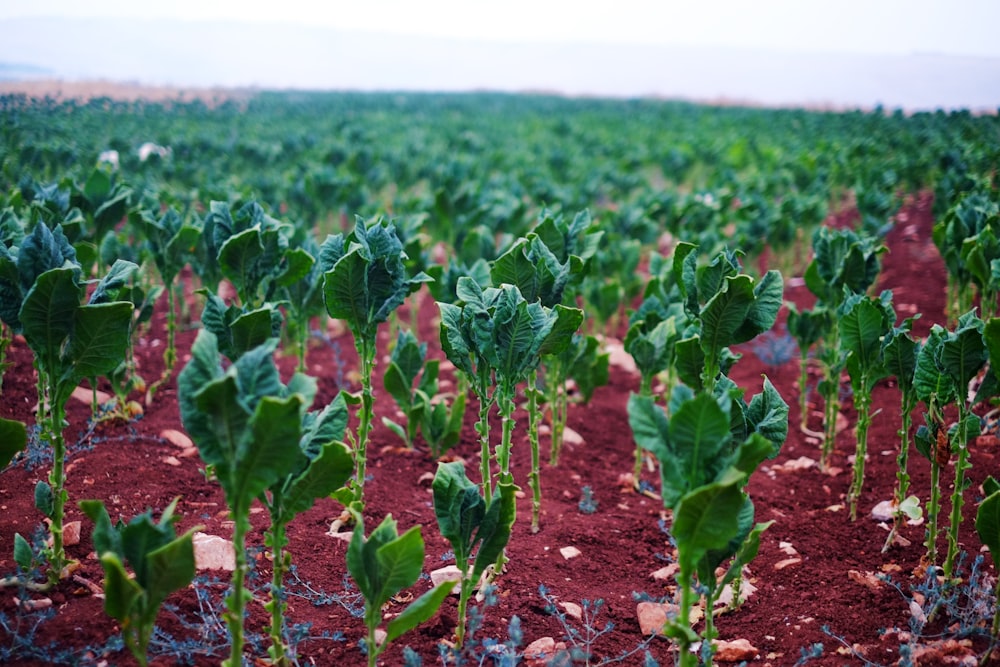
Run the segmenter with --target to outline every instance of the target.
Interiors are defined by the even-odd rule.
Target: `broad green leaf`
[[[283,491],[283,513],[290,518],[295,516],[311,508],[316,500],[328,496],[347,482],[354,470],[354,462],[350,451],[343,443],[331,441],[321,447],[317,456],[311,460],[304,472],[293,480]]]
[[[85,500],[78,503],[84,514],[95,524],[91,535],[94,551],[98,554],[110,553],[114,554],[120,559],[124,559],[124,552],[121,540],[121,533],[112,525],[110,517],[103,502],[99,500]]]
[[[78,306],[74,313],[72,335],[65,353],[64,365],[67,369],[61,379],[74,385],[82,379],[110,373],[124,360],[130,342],[132,315],[135,307],[130,302],[116,301],[94,305]]]
[[[108,552],[100,555],[100,560],[105,573],[104,589],[105,597],[104,607],[107,614],[117,620],[124,622],[128,620],[132,611],[143,593],[141,586],[127,574],[121,561],[116,554]]]
[[[21,422],[4,418],[0,418],[0,470],[6,467],[17,453],[24,449],[27,443],[27,433],[25,425]]]
[[[301,432],[302,396],[294,395],[284,399],[265,397],[258,404],[249,425],[252,431],[250,437],[240,441],[230,480],[231,487],[226,493],[235,514],[239,515],[240,510],[248,510],[250,502],[279,479],[291,473],[301,454],[299,447]]]
[[[740,275],[725,278],[725,288],[711,297],[701,309],[700,316],[702,326],[701,345],[706,355],[717,356],[723,348],[741,341],[737,339],[736,334],[743,325],[754,301],[753,282],[749,276]]]
[[[742,474],[733,470],[733,474],[725,475],[717,481],[695,488],[681,498],[675,509],[671,532],[676,541],[679,552],[695,563],[707,551],[713,549],[723,549],[738,532],[740,512],[744,504],[744,495],[740,488]]]
[[[730,423],[729,416],[712,396],[705,394],[698,394],[691,400],[684,403],[672,416],[669,423],[670,437],[670,459],[662,464],[678,466],[685,480],[687,489],[693,489],[712,481],[725,466],[727,456],[730,452]]]
[[[99,304],[119,300],[118,293],[127,283],[138,270],[138,266],[132,262],[120,259],[116,259],[106,275],[101,279],[88,300],[88,304]]]
[[[266,305],[260,308],[243,313],[236,317],[229,327],[232,343],[233,360],[237,359],[245,353],[280,335],[280,312]]]
[[[20,319],[26,341],[36,356],[41,367],[54,375],[64,369],[59,364],[63,345],[72,333],[75,313],[80,306],[82,289],[76,282],[74,268],[52,269],[40,275],[26,295],[20,311]]]
[[[258,285],[260,272],[258,265],[264,255],[265,250],[261,241],[261,231],[256,228],[250,228],[228,237],[219,248],[218,259],[220,268],[224,277],[232,283],[244,304],[251,305]]]
[[[14,544],[13,557],[15,562],[22,571],[30,571],[34,557],[31,546],[25,538],[19,533],[15,533],[14,538]]]
[[[455,582],[444,582],[425,593],[408,605],[401,613],[390,620],[386,627],[386,636],[383,642],[383,647],[405,633],[431,618],[438,610],[443,602],[455,587]]]
[[[188,585],[195,576],[195,561],[192,541],[193,533],[189,532],[146,554],[148,580],[145,590],[148,596],[148,604],[153,607],[157,607],[172,593]]]
[[[770,269],[756,285],[753,290],[754,298],[742,324],[735,333],[732,345],[748,341],[770,329],[774,326],[777,316],[782,304],[783,290],[783,282],[780,272]]]

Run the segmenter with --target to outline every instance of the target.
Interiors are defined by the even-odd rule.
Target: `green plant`
[[[473,388],[480,400],[480,422],[477,428],[481,438],[481,467],[483,492],[489,502],[492,489],[488,416],[490,404],[495,400],[501,413],[503,434],[496,456],[501,482],[510,480],[509,464],[514,424],[513,416],[517,388],[537,366],[542,355],[558,353],[565,347],[582,321],[583,314],[580,310],[559,305],[549,309],[536,302],[528,303],[516,286],[507,284],[484,290],[469,277],[458,280],[458,294],[464,305],[438,304],[442,314],[441,339],[442,347],[448,359],[471,379]]]
[[[649,397],[632,394],[628,406],[629,420],[635,439],[660,460],[661,487],[664,506],[672,510],[671,534],[677,546],[679,570],[677,577],[680,595],[678,616],[667,621],[664,632],[679,644],[680,665],[692,665],[696,659],[688,648],[700,638],[691,626],[690,613],[702,589],[706,598],[706,609],[712,609],[715,600],[725,585],[738,579],[743,567],[755,557],[762,533],[771,522],[754,524],[754,506],[743,488],[749,476],[764,459],[775,456],[781,443],[769,440],[759,427],[742,438],[734,437],[731,426],[732,397],[726,392],[718,398],[705,392],[694,394],[678,389],[675,393],[674,407],[670,417]],[[709,663],[712,655],[711,643],[716,634],[711,613],[707,613],[703,636]],[[730,564],[721,577],[716,575],[717,568],[731,558]]]
[[[177,277],[191,259],[202,231],[198,226],[189,223],[174,209],[168,209],[158,220],[153,211],[143,208],[131,216],[131,222],[141,230],[149,247],[149,253],[159,272],[167,298],[167,337],[163,357],[165,367],[161,377],[147,388],[147,396],[152,397],[157,389],[170,378],[176,363],[176,348],[177,310],[176,305]]]
[[[400,425],[385,417],[381,418],[384,425],[404,441],[407,447],[412,448],[419,428],[424,420],[425,412],[431,408],[431,399],[438,391],[439,360],[426,360],[427,343],[419,343],[411,331],[401,329],[398,334],[390,358],[389,364],[383,376],[383,383],[386,390],[393,398],[404,415],[404,424]]]
[[[773,326],[782,303],[783,285],[781,275],[775,270],[770,270],[758,281],[742,273],[737,254],[729,251],[718,253],[708,265],[697,266],[697,246],[681,242],[675,249],[672,268],[676,283],[684,300],[684,311],[697,327],[696,331],[675,344],[675,363],[681,380],[696,390],[705,389],[711,393],[718,379],[735,359],[728,346],[749,341]]]
[[[148,665],[148,647],[158,612],[168,595],[188,585],[196,574],[192,538],[195,527],[178,537],[174,530],[174,512],[178,499],[174,499],[163,512],[158,523],[154,522],[150,511],[135,517],[125,524],[120,521],[114,526],[102,501],[81,501],[80,508],[96,524],[91,538],[105,573],[105,612],[121,623],[124,642],[141,666]],[[132,569],[134,576],[128,574],[126,566]]]
[[[456,630],[456,646],[460,651],[466,638],[466,608],[472,593],[487,568],[497,561],[509,541],[516,511],[515,486],[509,481],[501,480],[488,500],[484,499],[477,485],[467,479],[463,462],[440,463],[432,484],[435,513],[441,534],[451,544],[457,566],[461,574],[459,582],[458,623]]]
[[[364,537],[364,522],[362,516],[356,515],[353,535],[347,551],[347,568],[365,599],[364,622],[368,632],[365,643],[368,667],[374,667],[378,657],[396,638],[431,618],[454,587],[454,582],[445,582],[421,595],[387,623],[384,637],[380,641],[375,632],[381,624],[383,607],[398,593],[414,584],[420,576],[424,557],[424,545],[419,526],[414,526],[402,535],[398,534],[396,521],[389,514],[368,537]]]
[[[25,425],[20,421],[0,418],[0,470],[6,468],[15,456],[27,446],[27,431]]]
[[[312,507],[315,500],[329,496],[346,483],[353,471],[353,461],[349,450],[342,442],[348,419],[347,405],[342,395],[338,394],[334,401],[321,410],[308,412],[302,418],[302,430],[299,445],[301,453],[294,470],[271,485],[261,498],[270,515],[270,526],[265,536],[265,544],[269,549],[273,567],[270,597],[264,608],[270,612],[270,657],[274,665],[289,665],[284,618],[287,606],[284,579],[291,566],[292,556],[286,549],[288,542],[286,527],[298,515]],[[293,382],[306,397],[306,402],[311,404],[315,391],[315,386],[300,376]]]
[[[830,327],[823,334],[819,354],[824,366],[824,377],[818,386],[824,401],[824,437],[821,450],[820,467],[826,469],[835,444],[837,415],[840,409],[840,390],[845,361],[841,347],[839,321],[835,315],[849,294],[864,294],[875,282],[881,267],[879,257],[888,249],[876,239],[857,233],[850,229],[833,229],[821,227],[814,232],[812,242],[814,258],[807,268],[803,278],[807,287],[817,298],[817,307],[825,308],[831,314]]]
[[[966,471],[970,468],[968,442],[979,433],[979,419],[971,411],[973,399],[968,398],[967,385],[980,371],[988,359],[988,350],[983,338],[984,324],[972,311],[961,316],[955,329],[949,332],[939,325],[932,326],[930,334],[918,353],[914,379],[914,387],[919,398],[927,405],[929,429],[919,433],[918,449],[925,456],[934,458],[938,468],[945,466],[954,452],[956,457],[947,553],[942,569],[946,579],[950,578],[958,552],[958,531],[962,518],[964,492],[968,484]],[[936,506],[929,505],[928,514],[927,558],[930,565],[936,565],[937,515]],[[945,430],[943,412],[945,406],[954,404],[958,409],[958,420],[952,428]],[[932,486],[937,482],[934,466],[932,462]],[[931,503],[937,495],[936,488],[932,488]]]
[[[467,398],[466,391],[461,391],[453,396],[450,406],[445,395],[440,394],[429,399],[429,403],[422,412],[421,433],[424,440],[427,444],[433,457],[439,458],[460,441],[465,412]]]
[[[897,458],[897,483],[895,489],[893,502],[895,511],[893,525],[883,547],[883,553],[893,544],[905,517],[916,519],[919,515],[919,499],[915,496],[908,496],[910,477],[908,470],[908,463],[911,435],[912,413],[919,400],[913,383],[920,344],[909,335],[914,318],[908,318],[898,327],[894,327],[890,334],[883,339],[883,356],[887,373],[895,378],[901,394],[901,425],[898,433],[900,437],[900,449]]]
[[[827,335],[833,325],[833,319],[829,310],[821,307],[799,311],[793,303],[785,302],[788,310],[787,321],[787,327],[789,332],[795,340],[798,346],[800,357],[799,400],[800,418],[800,425],[803,430],[807,428],[808,422],[808,398],[809,394],[808,373],[808,361],[810,349]]]
[[[296,374],[287,385],[281,383],[273,358],[275,339],[246,353],[224,370],[215,335],[202,329],[192,346],[192,357],[178,377],[179,403],[183,425],[198,447],[201,458],[212,470],[222,488],[234,522],[233,542],[236,559],[231,592],[226,601],[225,619],[232,638],[230,657],[222,664],[232,667],[242,664],[244,644],[244,614],[248,593],[244,583],[249,570],[245,544],[251,504],[268,490],[283,489],[282,482],[307,462],[308,456],[301,446],[308,405],[315,390],[315,382]],[[298,490],[306,494],[313,488],[309,484]]]
[[[852,384],[854,403],[858,414],[856,428],[856,446],[851,487],[848,494],[849,511],[852,522],[856,519],[857,503],[863,488],[868,432],[871,422],[872,391],[876,382],[888,374],[883,353],[883,339],[891,333],[895,320],[895,313],[891,304],[892,292],[884,291],[877,299],[859,294],[853,294],[847,297],[838,312],[841,351]]]
[[[49,553],[50,583],[60,580],[67,564],[62,537],[65,502],[69,498],[65,488],[65,406],[73,389],[84,379],[90,380],[114,370],[124,359],[129,339],[133,308],[130,302],[116,300],[116,295],[137,267],[130,262],[118,261],[94,287],[83,304],[89,286],[81,280],[81,269],[75,260],[75,252],[58,226],[53,231],[40,222],[24,240],[15,256],[0,243],[0,291],[4,295],[0,316],[14,331],[22,333],[34,354],[39,377],[39,423],[53,450],[53,466],[47,482],[39,482],[35,490],[36,505],[51,521],[52,546]]]
[[[977,511],[975,523],[977,532],[983,544],[987,546],[995,569],[1000,563],[1000,483],[990,475],[983,484],[983,489],[985,496]],[[1000,636],[1000,614],[994,613],[990,631],[991,641],[985,655],[990,655]],[[1000,578],[998,578],[994,590],[994,602],[1000,599]]]
[[[379,221],[370,226],[358,217],[353,232],[346,236],[339,234],[328,237],[321,246],[319,261],[324,273],[324,298],[327,311],[331,317],[345,320],[353,335],[359,359],[362,386],[360,398],[359,424],[356,438],[352,438],[355,469],[350,502],[357,507],[362,506],[366,463],[366,449],[373,415],[374,399],[372,379],[376,355],[376,341],[378,326],[430,277],[422,273],[411,278],[406,275],[402,245],[392,224]]]

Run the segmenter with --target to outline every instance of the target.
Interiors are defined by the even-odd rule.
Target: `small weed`
[[[594,497],[592,488],[588,485],[584,485],[581,490],[581,498],[578,504],[579,511],[584,514],[594,514],[598,508],[598,502]]]
[[[772,369],[780,367],[799,356],[799,351],[795,339],[786,332],[780,333],[771,330],[759,336],[752,345],[751,350],[758,360]]]
[[[314,588],[311,583],[300,578],[296,566],[292,565],[289,572],[291,582],[285,588],[286,597],[295,597],[306,600],[316,607],[324,606],[337,605],[343,608],[354,618],[362,618],[364,614],[364,598],[354,585],[346,573],[342,579],[343,592],[330,594]]]
[[[624,651],[616,657],[597,657],[594,647],[599,639],[614,630],[614,624],[608,621],[600,628],[598,619],[605,604],[603,599],[592,601],[584,599],[581,603],[582,616],[577,625],[558,605],[555,596],[551,595],[545,585],[540,585],[539,594],[545,603],[545,611],[556,617],[563,629],[565,642],[569,648],[558,652],[546,663],[553,667],[570,667],[574,665],[583,665],[587,667],[599,667],[623,662],[641,652],[645,652],[644,664],[648,666],[656,665],[655,661],[646,649],[657,635],[650,635],[631,649]]]
[[[504,642],[490,638],[479,639],[477,635],[482,628],[485,617],[484,610],[497,604],[496,591],[494,585],[486,585],[482,591],[482,606],[470,606],[467,618],[465,642],[460,650],[449,643],[438,643],[438,656],[442,667],[462,666],[481,667],[488,665],[495,667],[515,667],[522,657],[518,650],[524,640],[518,616],[512,616],[508,625],[508,639]],[[413,662],[414,667],[421,662]]]

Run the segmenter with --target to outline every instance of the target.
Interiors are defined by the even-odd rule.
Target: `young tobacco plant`
[[[783,285],[781,275],[775,270],[770,270],[758,281],[741,272],[737,254],[727,251],[719,253],[708,265],[697,266],[697,246],[681,242],[675,250],[672,268],[676,283],[684,300],[684,310],[692,322],[696,324],[695,332],[674,344],[675,363],[680,379],[690,387],[711,393],[719,377],[727,372],[730,365],[738,358],[731,353],[729,346],[749,341],[773,326],[782,303]]]
[[[876,239],[861,235],[850,229],[834,230],[821,226],[814,232],[812,242],[814,258],[807,268],[804,277],[807,288],[817,297],[817,308],[823,308],[832,314],[837,313],[847,296],[851,294],[864,294],[874,284],[880,270],[880,256],[888,249]],[[836,419],[840,409],[839,395],[845,362],[839,340],[840,330],[838,318],[832,315],[829,329],[823,333],[819,354],[824,366],[824,377],[818,388],[824,400],[824,437],[821,450],[820,465],[824,469],[828,466],[836,438]]]
[[[350,497],[345,504],[353,504],[357,510],[363,503],[363,492],[366,470],[366,451],[373,415],[374,398],[372,379],[376,356],[376,342],[378,327],[415,291],[430,279],[424,272],[410,278],[406,275],[403,248],[392,224],[380,221],[368,226],[363,219],[357,217],[354,231],[347,235],[340,234],[329,236],[321,246],[319,261],[324,274],[324,298],[327,311],[331,317],[345,320],[352,333],[359,358],[362,387],[361,391],[358,433],[352,442],[355,468]]]
[[[900,449],[897,458],[897,483],[895,488],[893,502],[895,511],[893,525],[883,547],[884,553],[893,545],[905,518],[917,519],[920,515],[919,499],[915,496],[908,496],[910,481],[908,466],[912,413],[919,401],[914,385],[914,377],[920,344],[909,335],[914,318],[906,318],[900,327],[895,327],[883,341],[883,355],[886,371],[890,376],[894,376],[901,395],[901,425],[898,433],[900,437]]]
[[[292,565],[292,556],[286,549],[288,542],[286,527],[295,517],[313,506],[315,500],[330,496],[347,482],[353,471],[353,462],[349,449],[342,442],[348,421],[348,409],[342,394],[338,394],[334,400],[322,410],[308,412],[303,417],[299,447],[301,454],[294,469],[286,476],[277,480],[260,498],[270,514],[270,526],[265,536],[265,544],[269,549],[273,569],[269,600],[264,606],[271,616],[269,629],[271,641],[269,656],[274,665],[286,666],[291,664],[285,629],[286,596],[284,580]],[[288,388],[296,387],[305,395],[307,404],[312,403],[316,389],[315,383],[303,376],[296,376]]]
[[[435,513],[441,534],[451,544],[457,566],[462,575],[459,581],[458,623],[456,630],[456,648],[461,652],[465,639],[468,601],[486,569],[497,561],[509,541],[516,511],[516,488],[511,482],[501,480],[488,501],[481,494],[478,486],[467,478],[463,462],[440,463],[432,485]]]
[[[741,435],[751,426],[744,438],[733,434],[731,411],[736,400],[728,388],[716,396],[703,391],[696,394],[680,386],[674,393],[670,417],[649,397],[632,394],[628,404],[629,421],[636,441],[654,454],[660,462],[662,498],[666,507],[672,510],[671,534],[677,545],[679,570],[677,577],[680,594],[678,615],[667,622],[663,632],[678,642],[680,663],[684,667],[696,664],[698,660],[689,648],[700,639],[705,642],[709,664],[716,634],[712,612],[707,612],[705,628],[700,638],[692,627],[690,613],[703,589],[706,599],[706,609],[710,611],[724,586],[739,579],[744,566],[754,558],[759,548],[760,536],[770,523],[754,523],[754,505],[743,489],[749,476],[762,461],[777,454],[781,442],[774,442],[768,437],[780,437],[780,415],[765,406],[772,399],[756,397],[742,414],[751,420],[739,419]],[[730,564],[721,577],[716,576],[717,568],[729,559]],[[787,435],[787,415],[785,411],[784,431]]]
[[[858,414],[856,428],[856,446],[852,482],[848,495],[849,512],[852,522],[856,519],[857,504],[863,487],[867,444],[867,436],[871,421],[872,391],[876,382],[888,375],[883,354],[883,340],[891,333],[895,320],[895,313],[891,304],[892,292],[884,291],[878,299],[855,293],[848,296],[838,312],[841,351],[852,385],[855,406]]]
[[[153,211],[146,209],[139,210],[130,216],[130,222],[141,230],[146,239],[150,256],[158,269],[167,297],[167,337],[163,357],[165,367],[161,377],[147,388],[147,396],[152,397],[157,389],[169,379],[176,363],[176,345],[175,341],[177,325],[176,298],[176,278],[190,261],[201,236],[201,227],[186,221],[177,210],[170,208],[158,220]]]
[[[174,499],[163,512],[158,523],[153,521],[151,511],[135,517],[126,524],[119,522],[113,525],[103,502],[98,500],[80,501],[80,507],[95,524],[92,540],[105,574],[105,612],[120,622],[124,642],[139,664],[145,667],[148,663],[148,648],[157,615],[163,603],[170,594],[190,584],[195,575],[195,564],[192,537],[197,527],[178,537],[173,528],[176,519],[173,514],[179,499]],[[132,577],[126,570],[126,565],[134,572]]]
[[[390,358],[389,364],[383,376],[383,383],[386,390],[394,399],[397,405],[404,414],[405,422],[401,425],[385,417],[382,418],[383,424],[404,441],[408,448],[412,448],[425,412],[430,406],[430,399],[437,394],[437,382],[439,367],[439,360],[426,360],[427,343],[420,343],[411,331],[401,329],[398,334]]]
[[[271,217],[255,202],[250,202],[233,211],[225,202],[212,202],[203,233],[211,239],[209,246],[221,275],[229,281],[237,292],[239,304],[226,305],[225,301],[205,287],[201,291],[207,298],[201,324],[217,337],[220,350],[232,361],[271,338],[280,336],[283,317],[274,300],[279,287],[298,281],[309,273],[311,256],[300,249],[289,249],[289,240],[294,228]]]
[[[48,553],[50,584],[59,581],[67,564],[63,543],[63,519],[67,499],[65,466],[66,448],[63,434],[66,402],[79,383],[111,372],[124,360],[129,340],[134,304],[116,299],[117,294],[137,267],[132,263],[118,260],[87,296],[88,285],[81,280],[81,267],[76,262],[76,255],[59,226],[51,230],[40,221],[15,254],[0,243],[0,292],[5,296],[0,302],[0,316],[15,332],[22,333],[34,354],[39,377],[39,402],[38,421],[53,450],[53,466],[47,482],[39,482],[35,489],[36,506],[50,519],[51,547]]]
[[[795,340],[798,346],[800,357],[799,399],[800,419],[800,425],[803,430],[808,427],[808,399],[809,395],[808,374],[808,359],[810,349],[822,340],[828,333],[833,325],[830,311],[822,307],[816,307],[811,310],[798,310],[794,303],[785,302],[788,309],[787,322],[788,331]]]
[[[958,555],[958,530],[961,522],[965,488],[969,485],[965,472],[970,468],[968,442],[979,434],[980,426],[979,418],[971,412],[972,405],[967,390],[969,383],[980,371],[988,359],[988,350],[983,338],[984,324],[972,311],[961,316],[955,329],[949,332],[939,325],[933,326],[925,343],[918,353],[914,379],[914,385],[917,395],[928,407],[927,427],[918,433],[918,451],[929,458],[933,457],[931,498],[928,507],[927,560],[930,565],[936,565],[937,516],[938,506],[937,478],[940,468],[946,466],[954,452],[956,456],[947,554],[941,571],[946,580],[950,578]],[[943,416],[944,407],[954,404],[958,408],[958,420],[952,428],[946,428]]]
[[[568,288],[579,283],[585,271],[586,260],[568,251],[577,244],[577,236],[590,226],[590,214],[578,214],[572,228],[564,224],[558,225],[552,216],[543,214],[543,224],[539,227],[565,257],[558,257],[537,232],[517,240],[512,247],[495,260],[491,269],[491,279],[494,285],[514,284],[528,303],[539,302],[544,308],[552,308],[561,304],[572,293]],[[545,397],[552,412],[552,450],[558,451],[566,423],[558,421],[558,416],[564,414],[566,373],[560,354],[544,355],[541,361],[545,368],[546,386],[550,390],[547,397],[539,392],[537,367],[528,372],[526,391],[529,417],[528,429],[532,460],[530,478],[533,496],[532,530],[538,532],[541,494],[540,481],[540,458],[538,428],[545,409],[539,406],[539,400]],[[588,237],[598,241],[603,233],[593,232]],[[587,259],[596,251],[596,245],[591,245]],[[571,338],[566,345],[576,340]]]
[[[402,612],[391,619],[386,625],[384,638],[379,641],[376,632],[382,622],[383,607],[389,603],[392,597],[415,583],[421,574],[424,557],[424,545],[419,526],[414,526],[402,535],[398,534],[396,521],[389,514],[366,539],[363,517],[359,514],[354,517],[355,527],[347,554],[347,568],[365,599],[364,620],[367,631],[365,643],[368,667],[374,667],[379,655],[398,637],[431,618],[454,587],[454,582],[445,582],[428,591],[409,604]]]
[[[244,612],[249,594],[244,585],[249,569],[245,546],[251,503],[262,497],[272,511],[271,547],[277,547],[276,570],[284,564],[282,532],[274,532],[275,520],[282,527],[301,506],[307,507],[327,480],[315,478],[322,471],[334,477],[341,466],[335,445],[327,445],[326,435],[334,435],[343,417],[309,417],[307,410],[317,387],[314,381],[296,373],[287,386],[281,383],[273,358],[276,339],[249,351],[224,370],[215,335],[202,329],[191,348],[192,358],[178,377],[178,397],[183,425],[198,447],[202,461],[213,467],[234,521],[233,542],[236,560],[225,619],[233,640],[229,659],[222,664],[232,667],[242,664],[244,645]],[[319,453],[310,461],[309,449],[319,446],[327,455]]]
[[[543,355],[559,353],[568,343],[584,318],[581,310],[560,305],[550,309],[537,302],[528,303],[515,285],[506,284],[484,290],[469,277],[458,280],[458,295],[464,305],[438,304],[442,314],[441,337],[442,348],[449,360],[469,377],[480,401],[480,419],[477,427],[481,440],[481,469],[483,494],[489,502],[492,491],[488,415],[491,404],[495,400],[501,413],[503,434],[496,456],[501,481],[512,481],[509,470],[517,386],[526,380]]]

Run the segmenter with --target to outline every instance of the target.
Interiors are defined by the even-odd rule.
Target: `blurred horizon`
[[[468,39],[393,32],[337,29],[328,26],[215,19],[203,20],[127,18],[0,18],[0,79],[105,80],[158,86],[322,90],[548,93],[571,96],[668,98],[694,101],[841,109],[882,107],[910,111],[965,109],[995,114],[1000,106],[1000,56],[976,56],[941,53],[893,53],[794,51],[756,47],[572,41],[516,41]]]

